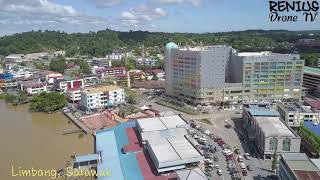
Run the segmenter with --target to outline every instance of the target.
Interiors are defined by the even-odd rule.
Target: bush
[[[33,97],[31,101],[30,108],[32,111],[43,112],[51,112],[56,111],[61,109],[67,105],[67,101],[64,95],[55,92],[53,93],[48,93],[44,92],[37,96]]]

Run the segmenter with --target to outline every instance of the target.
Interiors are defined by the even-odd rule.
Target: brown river
[[[39,169],[62,169],[66,163],[70,158],[71,155],[82,154],[87,154],[93,152],[93,136],[87,135],[79,138],[79,134],[64,135],[61,133],[68,131],[78,129],[74,124],[70,123],[68,119],[61,113],[50,114],[42,113],[33,113],[28,111],[28,105],[12,106],[5,103],[4,101],[0,100],[0,179],[50,179],[49,177],[45,178],[25,177],[11,176],[15,174],[19,168],[24,169],[30,169],[33,167]]]

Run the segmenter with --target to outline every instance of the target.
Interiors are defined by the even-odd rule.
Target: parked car
[[[218,157],[216,156],[213,158],[215,162],[218,162]]]
[[[245,159],[250,160],[250,156],[249,153],[245,153],[244,155]]]
[[[239,163],[240,168],[242,169],[246,169],[246,167],[244,163]]]
[[[242,156],[238,156],[238,162],[242,163],[243,161],[243,157]]]
[[[192,128],[196,128],[197,125],[195,123],[191,123],[190,125]]]
[[[218,169],[217,172],[217,173],[220,177],[222,174],[222,170]]]
[[[242,172],[243,176],[247,176],[248,174],[247,170],[242,170]]]
[[[212,163],[212,160],[210,159],[204,159],[205,164],[206,163],[210,163],[208,164]]]
[[[247,169],[248,171],[252,171],[252,169],[250,165],[247,165]]]

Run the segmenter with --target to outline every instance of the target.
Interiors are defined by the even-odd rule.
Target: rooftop
[[[177,115],[171,115],[173,116],[157,117],[141,119],[137,120],[138,125],[139,129],[143,132],[150,131],[162,130],[176,128],[180,126],[184,126],[187,124]]]
[[[28,81],[24,81],[19,83],[21,84],[21,85],[25,87],[39,87],[46,86],[46,83],[40,82]]]
[[[309,122],[304,122],[304,124],[309,130],[313,132],[320,137],[320,124],[315,124],[311,121],[307,121]]]
[[[308,113],[312,113],[314,112],[311,108],[310,106],[303,106],[302,104],[296,103],[291,103],[289,104],[278,104],[278,106],[283,107],[286,111],[291,112],[297,112]]]
[[[305,74],[309,74],[313,75],[320,76],[320,68],[316,68],[305,66],[304,68],[304,72]]]
[[[262,107],[253,105],[249,105],[249,108],[246,108],[249,114],[252,114],[250,115],[256,117],[260,116],[275,117],[279,117],[279,113],[277,111],[266,108],[267,107]]]
[[[261,129],[264,133],[266,137],[275,137],[273,136],[282,137],[296,137],[296,135],[286,126],[280,121],[279,117],[255,117],[257,123]]]
[[[287,165],[299,180],[310,180],[319,179],[320,177],[320,170],[304,153],[282,153],[281,156]]]
[[[94,86],[86,88],[83,92],[88,94],[93,93],[107,92],[110,91],[121,90],[121,88],[117,86],[111,85],[105,86],[107,85],[98,85],[100,86],[95,86],[94,88]]]

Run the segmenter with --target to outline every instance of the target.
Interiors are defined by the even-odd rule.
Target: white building
[[[154,59],[144,58],[137,58],[136,60],[135,58],[135,63],[137,67],[145,66],[148,67],[155,67],[157,62],[158,61]]]
[[[293,127],[299,127],[301,123],[302,123],[305,121],[312,121],[315,123],[320,123],[320,118],[319,120],[320,114],[320,113],[316,111],[315,111],[309,106],[304,106],[300,104],[296,103],[291,103],[293,104],[279,104],[277,105],[277,109],[280,115],[280,120],[281,120],[287,125]]]
[[[55,51],[54,53],[53,51],[53,56],[56,57],[61,56],[65,56],[66,52],[65,54],[65,51]]]
[[[53,84],[56,80],[61,79],[63,79],[63,75],[61,73],[50,71],[42,71],[37,74],[39,74],[39,78],[43,81],[45,81],[50,84]]]
[[[106,55],[106,58],[112,60],[120,60],[125,57],[126,57],[126,54],[120,53],[114,53]]]
[[[81,89],[79,88],[77,89],[71,89],[67,90],[67,99],[71,102],[76,103],[74,102],[79,102],[81,99]]]
[[[20,69],[17,71],[12,71],[11,73],[13,74],[13,78],[28,78],[32,76],[33,76],[33,72],[32,72],[28,70]]]
[[[22,92],[23,91],[27,92],[28,95],[32,95],[39,94],[43,92],[48,92],[46,83],[40,82],[26,81],[18,83],[20,88]]]
[[[83,107],[88,111],[96,110],[124,103],[125,101],[124,93],[124,89],[121,88],[116,86],[95,86],[97,87],[92,87],[84,89],[81,93],[81,106]]]
[[[25,55],[23,54],[11,54],[9,55],[4,58],[6,64],[7,63],[16,63],[23,62],[25,58]]]

